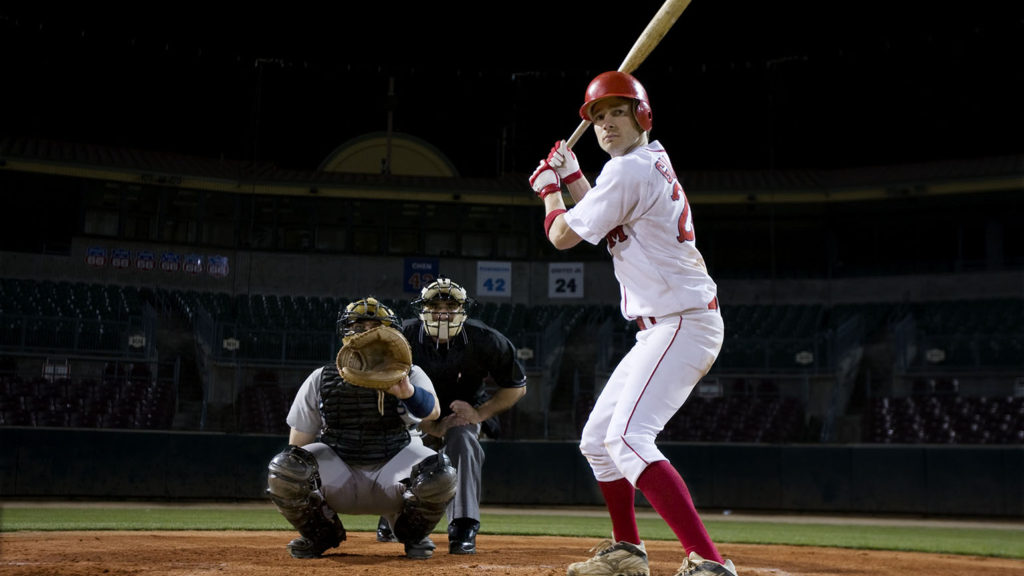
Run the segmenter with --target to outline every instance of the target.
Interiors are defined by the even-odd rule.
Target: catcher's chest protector
[[[376,390],[354,386],[344,381],[333,366],[327,366],[322,373],[320,388],[320,410],[323,423],[320,440],[332,448],[345,463],[358,464],[387,461],[409,444],[410,438],[407,428],[398,411],[398,399],[388,394],[384,394],[384,414],[378,412],[379,395]]]

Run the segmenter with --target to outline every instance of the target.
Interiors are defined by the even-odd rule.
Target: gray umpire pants
[[[471,518],[480,521],[480,500],[482,481],[482,469],[485,457],[479,438],[481,428],[480,424],[452,427],[446,433],[443,451],[449,458],[457,471],[458,484],[455,497],[447,508],[448,522],[461,518]]]

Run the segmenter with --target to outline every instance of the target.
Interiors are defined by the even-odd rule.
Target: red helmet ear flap
[[[648,102],[640,100],[635,101],[634,111],[635,119],[643,131],[650,131],[653,125],[652,112],[651,108]]]

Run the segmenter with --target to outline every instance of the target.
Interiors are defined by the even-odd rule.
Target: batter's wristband
[[[555,209],[548,213],[545,218],[544,225],[545,236],[547,237],[549,233],[550,228],[555,220],[559,215],[568,212],[564,209]]]
[[[538,197],[542,199],[551,194],[560,192],[561,190],[560,186],[556,183],[552,183],[545,186],[537,193]]]
[[[562,183],[569,184],[583,177],[581,170],[577,170],[577,171],[562,178]]]
[[[423,418],[429,415],[432,411],[435,405],[433,395],[426,390],[422,388],[414,386],[414,393],[411,397],[401,400],[409,412],[417,418]]]

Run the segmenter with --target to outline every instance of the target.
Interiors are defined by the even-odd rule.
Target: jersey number
[[[671,200],[676,201],[683,200],[683,210],[677,222],[677,228],[679,233],[676,240],[680,243],[696,240],[692,224],[689,204],[684,191],[673,170],[665,158],[660,158],[656,163],[657,169],[672,187]]]

